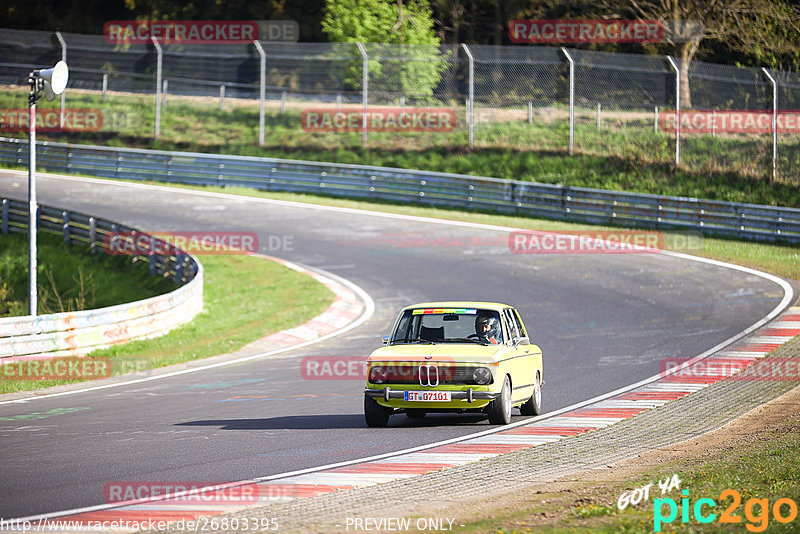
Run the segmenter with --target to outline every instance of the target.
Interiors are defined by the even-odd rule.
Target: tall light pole
[[[37,232],[38,228],[37,213],[38,209],[36,195],[36,101],[43,95],[51,101],[65,90],[68,80],[68,67],[64,61],[59,61],[53,68],[33,70],[29,75],[28,82],[30,86],[29,101],[29,170],[28,193],[29,215],[29,315],[33,317],[37,316]]]

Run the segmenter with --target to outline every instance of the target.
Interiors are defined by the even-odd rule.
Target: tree
[[[419,97],[431,96],[447,66],[439,51],[440,40],[434,32],[432,14],[428,4],[413,0],[404,5],[402,0],[394,2],[383,0],[326,0],[322,28],[331,41],[351,43],[374,43],[368,49],[370,58],[368,69],[370,82],[385,90],[396,90]],[[353,87],[361,87],[361,62],[350,65],[346,82]],[[379,44],[405,45],[409,46],[386,48]]]
[[[666,27],[665,38],[667,43],[673,47],[674,53],[680,60],[681,96],[682,106],[691,107],[691,93],[689,81],[689,67],[704,40],[715,40],[727,43],[732,49],[751,53],[755,50],[791,51],[796,55],[800,49],[800,43],[797,38],[799,14],[797,6],[789,4],[782,0],[607,0],[604,7],[635,18],[654,19],[664,22]]]

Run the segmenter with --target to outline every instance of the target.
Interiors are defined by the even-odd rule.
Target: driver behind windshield
[[[497,318],[485,313],[482,313],[476,317],[475,324],[476,333],[479,339],[492,344],[497,344],[502,342],[500,331],[500,324]]]

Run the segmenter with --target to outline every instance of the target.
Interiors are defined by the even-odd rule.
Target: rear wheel
[[[541,414],[541,379],[539,374],[537,371],[534,383],[534,390],[530,399],[520,406],[520,411],[522,415],[537,415]]]
[[[500,394],[489,406],[489,420],[491,424],[509,424],[511,420],[511,386],[508,378],[506,375]]]
[[[364,412],[366,424],[370,427],[384,427],[387,425],[391,410],[378,404],[376,400],[365,395],[364,400]]]

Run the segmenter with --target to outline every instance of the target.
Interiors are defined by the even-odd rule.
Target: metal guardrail
[[[470,210],[481,210],[586,223],[674,230],[749,239],[800,243],[800,209],[680,197],[660,196],[463,175],[359,165],[347,165],[267,158],[105,147],[45,142],[37,146],[37,164],[48,171],[131,180],[147,180],[185,184],[252,187],[257,189],[405,202]],[[0,138],[0,164],[27,165],[27,140]]]
[[[23,316],[0,318],[0,358],[40,356],[51,357],[84,354],[93,350],[136,339],[155,337],[191,320],[203,307],[203,267],[193,256],[179,253],[173,255],[163,254],[133,255],[131,261],[147,261],[151,274],[171,278],[182,287],[168,293],[143,300],[99,309],[41,315],[35,317]],[[112,239],[129,242],[144,234],[133,228],[83,214],[40,205],[38,215],[39,231],[62,236],[65,244],[85,246],[93,253],[108,249]],[[0,198],[0,232],[5,233],[28,233],[28,207],[26,202]],[[148,243],[152,242],[155,250],[177,250],[162,240],[148,237]],[[117,243],[122,250],[125,245]]]

